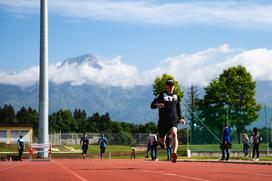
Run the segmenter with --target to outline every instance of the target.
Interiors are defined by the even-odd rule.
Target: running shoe
[[[174,164],[176,162],[177,158],[177,154],[176,153],[172,153],[171,155],[172,161]]]

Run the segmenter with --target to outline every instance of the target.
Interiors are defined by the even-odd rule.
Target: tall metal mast
[[[49,142],[48,129],[48,5],[47,0],[41,0],[40,3],[40,69],[39,90],[39,134],[38,143],[44,144],[48,144]],[[47,158],[48,157],[48,153],[45,147],[42,153],[38,155],[41,157]]]

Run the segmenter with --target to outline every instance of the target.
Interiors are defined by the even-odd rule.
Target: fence
[[[119,133],[117,134],[105,134],[105,136],[108,140],[109,145],[110,144],[121,145],[131,145],[135,144],[139,145],[143,144],[147,144],[147,140],[149,135],[148,133],[139,133],[131,134],[123,133]],[[83,133],[56,133],[54,134],[50,134],[49,136],[49,140],[51,144],[56,145],[75,145],[80,144],[80,140],[83,135]],[[97,144],[99,139],[100,135],[99,133],[87,133],[89,140],[90,144]]]

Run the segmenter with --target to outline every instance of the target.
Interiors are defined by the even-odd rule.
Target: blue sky
[[[265,80],[272,80],[269,74],[272,46],[272,4],[268,1],[159,1],[152,0],[144,1],[119,1],[55,0],[49,0],[49,62],[52,66],[58,62],[67,58],[80,56],[86,54],[102,57],[110,62],[114,62],[118,59],[118,65],[123,65],[124,69],[133,70],[127,75],[132,77],[129,81],[138,82],[143,79],[148,83],[161,72],[170,72],[179,80],[187,84],[196,83],[204,85],[219,74],[222,69],[239,64],[246,66],[256,79]],[[0,0],[0,73],[9,83],[20,84],[25,81],[17,82],[18,78],[28,80],[27,82],[36,81],[36,67],[39,63],[39,1],[27,0]],[[112,77],[108,79],[107,74],[103,70],[103,82],[112,81]],[[190,80],[183,79],[191,72],[195,73]],[[91,73],[89,72],[81,76],[77,79],[82,79]],[[217,71],[208,71],[214,67],[218,67]],[[124,70],[116,73],[116,78]],[[51,80],[55,76],[52,69]],[[113,67],[108,69],[111,73]],[[181,70],[185,70],[182,75]],[[9,72],[13,72],[12,77]]]

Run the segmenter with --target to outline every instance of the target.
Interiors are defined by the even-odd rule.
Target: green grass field
[[[206,144],[204,145],[189,145],[189,149],[192,151],[208,151],[206,152],[213,151],[220,151],[219,149],[219,145],[215,144]],[[81,146],[79,145],[54,145],[53,148],[59,150],[57,151],[52,150],[54,151],[52,152],[74,152],[70,149],[73,149],[80,152],[81,150]],[[130,152],[131,150],[132,149],[128,146],[118,145],[108,145],[107,150],[110,152]],[[6,144],[0,143],[0,152],[16,152],[17,150],[16,144]],[[90,145],[88,152],[97,153],[99,152],[99,146],[97,145]],[[241,144],[233,144],[232,151],[242,151],[243,149],[243,145]],[[266,151],[268,145],[264,144],[260,144],[260,151]],[[179,151],[181,152],[186,150],[187,149],[187,145],[179,145]],[[141,150],[143,150],[147,148],[143,145]],[[26,145],[26,150],[28,150],[28,145]]]
[[[54,145],[53,149],[52,158],[81,158],[81,145]],[[131,147],[127,146],[117,145],[108,145],[106,150],[105,157],[109,157],[109,152],[112,158],[130,158],[131,151]],[[210,144],[208,145],[189,145],[189,149],[193,152],[195,151],[212,152],[220,152],[219,145],[215,144]],[[13,152],[13,154],[17,154],[17,148],[15,144],[6,145],[6,144],[0,143],[0,152]],[[98,145],[90,145],[87,153],[90,157],[95,158],[99,156],[100,149]],[[146,154],[146,146],[139,146],[136,150],[136,158],[144,158]],[[178,153],[182,158],[186,159],[186,153],[187,145],[179,145]],[[158,158],[161,160],[166,160],[167,156],[166,157],[166,152],[159,149],[158,152]],[[192,159],[218,159],[218,156],[202,156],[200,157],[192,157]],[[242,151],[243,145],[241,144],[234,144],[232,150],[233,151]],[[231,159],[249,160],[251,158],[245,157],[240,157],[232,157]],[[260,151],[266,151],[266,144],[260,144]],[[272,160],[272,156],[268,157],[260,157],[261,160]],[[29,148],[27,144],[25,152],[27,152]],[[7,154],[5,153],[1,153],[0,156]],[[27,157],[26,153],[24,157]]]

